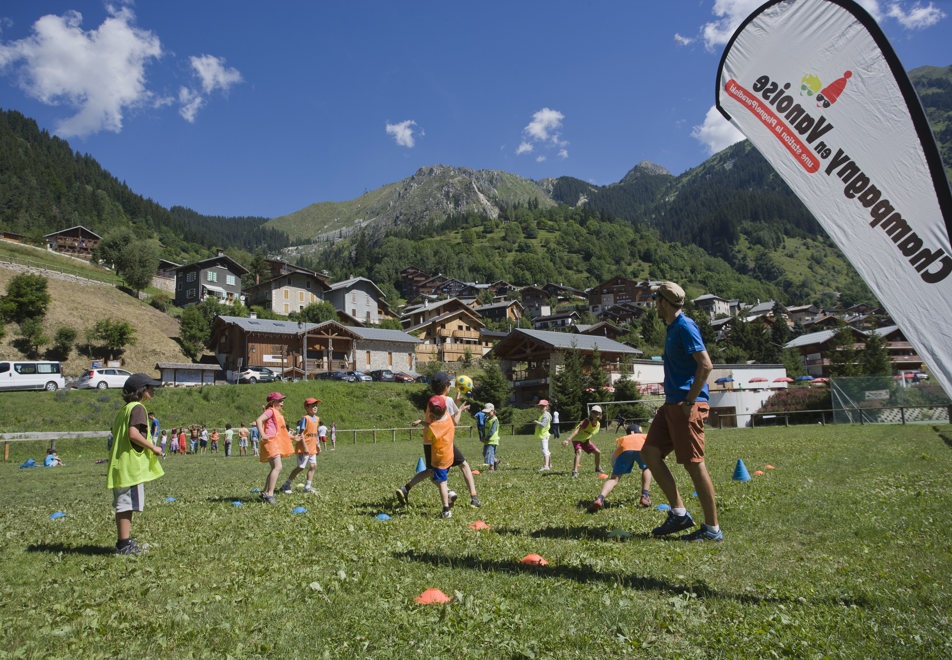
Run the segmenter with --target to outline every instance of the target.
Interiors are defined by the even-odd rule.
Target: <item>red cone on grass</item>
[[[477,530],[488,529],[489,525],[484,522],[480,520],[478,520],[469,525],[470,529]]]
[[[756,476],[760,476],[765,474],[765,472],[761,470],[757,470],[752,473]]]
[[[439,589],[432,588],[426,590],[420,595],[414,599],[416,603],[425,604],[440,604],[449,602],[451,599]]]
[[[547,561],[539,555],[534,553],[528,555],[522,559],[520,563],[530,565],[544,566],[549,565]]]

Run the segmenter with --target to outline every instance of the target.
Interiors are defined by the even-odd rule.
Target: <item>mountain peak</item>
[[[646,160],[640,162],[623,177],[619,183],[623,184],[636,182],[643,177],[653,175],[660,175],[673,176],[671,172],[664,167]]]

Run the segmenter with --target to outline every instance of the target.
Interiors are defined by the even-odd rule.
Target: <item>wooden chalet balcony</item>
[[[459,330],[439,329],[436,334],[441,337],[456,338],[478,340],[480,336],[478,331],[470,330]]]

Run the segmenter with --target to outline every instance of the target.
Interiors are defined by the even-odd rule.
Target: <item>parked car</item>
[[[370,375],[373,381],[392,382],[395,380],[395,374],[391,370],[387,369],[383,369],[379,370],[370,371]]]
[[[62,368],[60,362],[40,361],[0,361],[0,390],[38,390],[55,391],[66,386],[66,382],[62,374]]]
[[[329,371],[327,372],[320,372],[316,377],[317,379],[326,380],[333,380],[351,382],[355,382],[355,377],[348,372],[336,371]]]
[[[112,368],[99,368],[95,369],[89,369],[84,372],[77,382],[76,387],[80,389],[93,389],[122,388],[125,384],[126,380],[132,375],[131,372],[122,369]]]
[[[414,377],[402,372],[398,372],[394,374],[394,382],[410,383],[414,382]]]
[[[353,377],[353,382],[369,382],[373,380],[371,376],[364,372],[360,371],[349,371],[345,373]]]
[[[251,366],[239,374],[238,382],[253,384],[259,382],[265,383],[279,381],[280,377],[278,373],[273,371],[269,368],[260,366]]]

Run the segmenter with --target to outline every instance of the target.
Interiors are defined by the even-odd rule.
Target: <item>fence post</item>
[[[392,442],[395,442],[396,440],[396,428],[392,429]]]
[[[789,427],[789,415],[785,415],[784,417],[785,421],[785,427]]]
[[[7,440],[4,444],[4,455],[3,459],[6,463],[9,459],[9,446],[10,444]]]
[[[904,407],[900,407],[901,419],[902,426],[906,424],[905,413]]]
[[[373,439],[373,443],[376,444],[377,440],[377,433],[376,429],[373,429],[372,434]]]
[[[357,433],[356,428],[353,432],[354,436],[353,437],[353,444],[356,444],[357,440]]]

